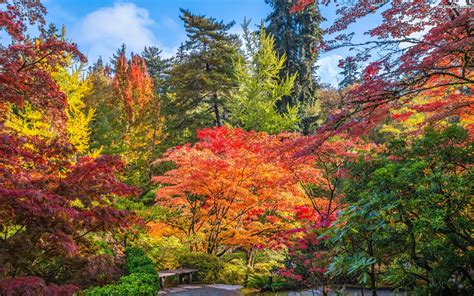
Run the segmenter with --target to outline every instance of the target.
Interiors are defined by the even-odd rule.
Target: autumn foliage
[[[49,70],[57,66],[64,65],[68,54],[83,59],[74,45],[58,39],[52,35],[38,39],[30,39],[25,35],[27,23],[38,24],[42,30],[44,7],[37,1],[23,1],[13,4],[7,4],[5,10],[0,13],[1,28],[6,30],[12,39],[11,45],[0,47],[0,60],[2,71],[0,79],[2,117],[0,121],[0,223],[3,227],[0,242],[0,253],[2,278],[16,277],[15,279],[2,281],[0,285],[2,292],[9,293],[34,290],[40,293],[58,294],[78,289],[71,286],[65,287],[47,286],[44,281],[62,283],[67,282],[77,285],[87,285],[94,281],[94,264],[105,266],[113,261],[97,254],[91,244],[93,233],[103,233],[130,225],[135,219],[131,213],[111,207],[112,195],[129,195],[137,191],[116,180],[116,173],[123,169],[123,164],[117,157],[109,156],[76,158],[74,148],[64,131],[67,120],[65,95],[51,75]],[[43,115],[41,119],[56,131],[50,138],[39,134],[19,133],[5,124],[5,111],[10,109],[19,110],[28,106]],[[32,275],[44,278],[23,277]]]
[[[442,1],[434,3],[427,1],[365,1],[361,0],[352,5],[341,5],[336,12],[338,17],[333,24],[326,29],[326,34],[331,37],[320,45],[321,50],[330,50],[345,47],[359,48],[359,53],[346,59],[357,62],[368,63],[363,72],[361,82],[352,87],[344,96],[344,108],[335,113],[325,127],[320,130],[334,134],[341,130],[351,129],[355,133],[365,133],[388,117],[395,121],[405,120],[420,113],[426,114],[424,119],[416,125],[420,129],[427,125],[448,119],[458,118],[464,124],[472,126],[473,74],[472,70],[473,56],[472,16],[473,10],[472,5],[458,5],[457,1]],[[370,14],[381,13],[382,22],[370,28],[366,33],[371,37],[367,42],[360,44],[353,42],[349,26]],[[294,13],[304,10],[313,0],[299,0],[293,8]],[[373,58],[374,51],[380,49],[380,58]],[[331,1],[322,1],[322,4],[331,5]]]
[[[320,5],[336,6],[336,20],[325,29],[325,39],[308,45],[313,55],[347,47],[350,55],[339,61],[345,77],[339,87],[323,87],[299,106],[280,108],[279,101],[291,101],[293,80],[303,81],[276,52],[271,31],[251,32],[245,27],[247,50],[239,53],[237,37],[228,32],[232,25],[184,10],[181,17],[190,36],[173,59],[161,59],[159,48],[146,48],[143,54],[127,54],[124,44],[108,66],[100,59],[87,72],[84,67],[85,57],[53,25],[45,27],[45,7],[37,0],[0,1],[0,30],[8,35],[8,43],[0,46],[0,295],[101,295],[105,293],[157,293],[156,270],[196,264],[202,280],[221,280],[271,290],[277,287],[317,288],[326,296],[331,289],[348,284],[371,289],[374,296],[380,286],[398,287],[425,295],[468,295],[474,285],[472,228],[473,108],[473,7],[453,1],[354,1],[350,4],[327,0],[266,1],[279,13],[273,15],[309,21],[319,35],[307,40],[319,40]],[[351,26],[376,13],[381,22],[368,28],[363,42],[355,42]],[[40,33],[35,39],[28,35],[30,25]],[[276,43],[295,40],[282,33]]]
[[[213,254],[222,254],[236,246],[248,248],[266,244],[266,239],[288,228],[288,224],[292,219],[291,207],[302,202],[301,193],[292,180],[292,174],[277,161],[278,155],[276,148],[283,138],[269,136],[265,133],[245,132],[239,129],[220,128],[205,129],[198,132],[198,143],[179,147],[167,153],[161,161],[172,161],[177,167],[161,176],[155,177],[153,181],[169,185],[157,190],[157,203],[170,210],[170,217],[164,223],[192,240],[191,248]]]
[[[122,100],[122,105],[124,103],[127,119],[130,123],[136,120],[143,108],[147,107],[153,96],[153,84],[146,67],[145,62],[139,55],[132,54],[131,60],[126,60],[125,51],[121,51],[115,62],[115,74],[112,83],[117,96]]]

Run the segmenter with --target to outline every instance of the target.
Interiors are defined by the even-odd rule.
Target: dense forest
[[[473,188],[474,60],[474,9],[469,1],[364,1],[265,0],[272,12],[257,27],[245,20],[242,34],[231,33],[235,24],[183,9],[179,13],[187,37],[172,58],[164,58],[160,48],[150,46],[132,54],[125,43],[110,60],[87,61],[63,28],[45,22],[46,9],[38,0],[0,0],[0,30],[7,36],[0,43],[0,295],[157,295],[160,288],[157,270],[198,268],[198,282],[232,284],[263,291],[316,289],[323,295],[351,286],[376,296],[380,287],[422,295],[471,295],[474,288]],[[316,74],[319,55],[345,47],[350,54],[339,61],[341,79],[338,86],[324,84]],[[381,14],[381,24],[366,23],[368,40],[362,43],[352,40],[351,25],[359,23],[369,14]],[[324,28],[320,6],[337,4],[337,19]],[[32,26],[39,34],[31,37]]]

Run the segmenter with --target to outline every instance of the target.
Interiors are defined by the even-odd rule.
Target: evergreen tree
[[[86,106],[95,110],[95,114],[91,123],[91,129],[90,146],[93,152],[98,152],[102,151],[105,154],[120,154],[121,151],[120,146],[122,136],[125,132],[125,117],[122,113],[123,107],[122,102],[114,96],[112,85],[111,71],[109,66],[104,64],[101,58],[89,69],[88,79],[92,84],[92,91],[85,99]]]
[[[287,58],[284,69],[281,72],[281,78],[298,73],[295,83],[294,89],[291,95],[286,97],[278,103],[280,110],[285,110],[287,103],[293,106],[299,103],[307,104],[314,100],[317,87],[317,78],[315,77],[316,63],[318,57],[318,53],[315,49],[322,38],[322,31],[319,25],[323,19],[319,11],[316,1],[308,6],[305,10],[296,13],[290,12],[291,8],[296,4],[296,0],[264,0],[274,9],[266,20],[268,23],[267,32],[272,34],[275,38],[276,42],[276,49],[281,57],[285,53]]]
[[[236,75],[236,79],[239,85],[238,90],[232,95],[232,99],[227,103],[230,113],[230,120],[231,124],[242,128],[246,130],[265,131],[269,133],[277,133],[286,130],[294,130],[299,120],[298,115],[298,108],[289,106],[285,113],[281,114],[277,112],[276,105],[283,97],[290,94],[292,90],[296,76],[296,74],[281,79],[279,75],[280,71],[284,66],[286,58],[285,55],[279,57],[275,50],[275,41],[273,36],[267,34],[262,27],[258,35],[256,32],[249,33],[247,25],[249,23],[244,23],[244,37],[246,53],[250,56],[246,59],[242,58],[235,63]]]
[[[195,130],[204,127],[213,126],[221,126],[226,116],[226,112],[223,107],[226,99],[229,95],[231,89],[235,87],[233,76],[233,60],[238,54],[238,37],[228,32],[234,23],[225,24],[221,21],[201,15],[196,15],[186,10],[181,10],[181,18],[184,22],[188,40],[181,46],[175,59],[175,63],[170,71],[169,83],[174,96],[170,101],[171,107],[170,112],[167,116],[168,130],[178,134],[173,136],[187,138],[187,134],[193,135]]]
[[[145,47],[145,48],[141,55],[145,62],[149,74],[153,81],[154,85],[155,95],[157,92],[161,93],[164,89],[165,83],[168,78],[168,72],[171,65],[171,59],[166,59],[162,58],[161,53],[162,55],[162,50],[157,47],[151,46],[153,47]]]
[[[342,69],[342,71],[338,73],[343,77],[343,79],[339,84],[339,88],[344,88],[349,86],[357,82],[360,78],[360,70],[356,62],[353,57],[349,57],[344,60],[340,62],[338,66]]]
[[[156,47],[146,47],[142,53],[142,56],[145,62],[149,74],[153,82],[153,88],[154,96],[160,103],[160,116],[166,116],[166,114],[172,114],[176,111],[173,109],[174,105],[170,102],[169,87],[169,72],[172,66],[173,59],[166,59],[161,56],[162,50]],[[173,146],[173,139],[169,136],[172,132],[165,129],[171,125],[165,124],[163,132],[163,142],[160,147],[163,151]]]

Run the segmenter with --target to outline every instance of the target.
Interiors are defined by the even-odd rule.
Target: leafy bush
[[[49,295],[53,296],[72,295],[80,289],[76,286],[70,285],[47,285],[43,279],[38,277],[29,276],[27,277],[18,277],[1,281],[0,282],[0,295],[22,295],[26,296],[41,295]]]
[[[151,259],[147,257],[141,249],[137,248],[130,248],[126,250],[126,259],[125,268],[128,274],[128,275],[121,277],[119,283],[100,287],[97,287],[83,291],[84,294],[90,296],[126,296],[131,295],[146,296],[157,295],[159,288],[159,279],[156,270],[155,265]]]
[[[141,296],[155,296],[158,291],[158,286],[154,286],[138,284],[121,283],[116,285],[109,285],[101,287],[97,287],[89,290],[86,290],[85,295],[92,296],[136,296],[134,295]]]
[[[251,273],[248,277],[247,287],[252,288],[257,288],[264,291],[271,291],[291,289],[295,287],[290,284],[283,278],[276,276],[260,274],[255,273]]]
[[[79,270],[74,269],[70,270],[66,267],[64,269],[65,278],[71,278],[73,283],[81,287],[100,286],[113,283],[117,281],[123,273],[123,267],[125,258],[122,256],[117,256],[106,254],[99,254],[94,256],[89,257],[85,266]],[[62,262],[66,266],[67,262]]]
[[[218,257],[213,255],[202,253],[189,253],[180,256],[178,260],[181,268],[192,268],[200,270],[197,274],[199,279],[200,280],[207,283],[213,283],[219,281],[219,276],[223,268],[223,264]]]
[[[157,274],[146,274],[134,273],[127,276],[122,277],[118,284],[102,286],[103,287],[97,287],[90,289],[84,291],[84,295],[93,296],[127,296],[134,295],[143,296],[156,295],[159,290],[159,280]]]
[[[178,259],[181,255],[189,252],[188,246],[183,243],[179,238],[171,236],[165,236],[157,238],[142,234],[136,242],[140,248],[145,252],[148,257],[154,261],[156,265],[159,270],[173,269],[177,269],[179,265]]]
[[[140,249],[135,247],[133,248],[129,248],[125,251],[126,257],[125,269],[128,274],[137,273],[156,273],[156,267],[152,260],[146,256],[144,252]]]
[[[151,285],[149,286],[159,285],[159,279],[157,275],[156,274],[146,273],[132,273],[132,274],[125,276],[121,277],[120,282],[122,284],[144,285]]]
[[[236,284],[241,285],[245,283],[245,277],[247,273],[247,267],[244,261],[237,258],[223,264],[223,267],[219,277],[220,278],[219,282],[226,284]]]

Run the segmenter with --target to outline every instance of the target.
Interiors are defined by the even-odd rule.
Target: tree
[[[229,110],[229,121],[234,125],[242,128],[246,130],[263,131],[270,133],[277,133],[286,130],[294,130],[298,121],[298,108],[287,106],[286,113],[280,114],[277,110],[277,103],[291,93],[296,75],[286,77],[285,79],[280,79],[280,72],[284,66],[285,60],[285,55],[279,57],[275,50],[275,41],[273,37],[265,33],[265,31],[262,27],[259,34],[253,33],[253,36],[248,37],[254,40],[247,40],[246,45],[249,52],[254,51],[248,60],[243,58],[238,60],[235,64],[236,79],[238,84],[238,89],[232,93],[231,98],[226,105]],[[251,48],[252,44],[256,44],[256,49]]]
[[[93,118],[95,111],[93,108],[86,108],[84,99],[92,91],[91,87],[92,85],[90,80],[83,77],[82,65],[74,69],[72,65],[68,65],[68,67],[58,67],[52,71],[52,76],[58,84],[62,92],[66,95],[68,106],[66,113],[68,119],[67,124],[67,131],[70,142],[80,156],[90,152],[90,124]]]
[[[163,130],[162,132],[163,136],[160,147],[161,151],[164,151],[168,148],[172,147],[176,140],[174,137],[176,131],[170,129],[175,127],[170,122],[170,117],[174,116],[175,113],[173,101],[173,96],[169,91],[170,86],[168,82],[169,78],[169,72],[172,66],[172,58],[164,59],[161,55],[161,50],[156,47],[146,47],[143,52],[142,56],[145,62],[150,76],[153,81],[154,95],[156,99],[160,101],[160,114],[164,121],[163,124]]]
[[[96,115],[92,123],[92,147],[105,153],[117,154],[121,156],[127,164],[125,176],[129,183],[142,188],[146,192],[151,188],[150,180],[152,172],[152,163],[158,156],[164,128],[164,121],[161,115],[160,97],[154,95],[153,81],[148,72],[145,61],[141,56],[132,53],[130,60],[126,58],[124,46],[118,52],[114,61],[115,68],[113,76],[109,75],[110,69],[99,64],[92,68],[89,75],[94,87],[94,91],[87,99],[88,105],[96,110]]]
[[[360,0],[354,5],[340,7],[337,11],[338,17],[325,33],[337,35],[332,40],[322,43],[322,48],[328,50],[344,47],[357,47],[359,52],[354,58],[355,62],[369,62],[363,72],[361,81],[357,86],[350,89],[344,97],[345,108],[333,117],[330,124],[324,128],[337,133],[339,129],[353,128],[352,134],[367,132],[382,121],[390,117],[390,111],[404,106],[428,115],[426,120],[418,128],[446,119],[471,117],[473,75],[472,70],[472,26],[470,19],[474,8],[470,5],[460,6],[454,1],[441,1],[437,2],[417,1],[410,2],[398,1],[380,1],[376,3]],[[368,41],[357,45],[350,39],[354,35],[347,31],[349,25],[372,13],[378,12],[382,15],[383,22],[367,31],[372,38]],[[294,11],[303,10],[314,1],[300,0]],[[371,51],[381,49],[377,58],[370,59]],[[431,101],[417,102],[416,98],[431,97]],[[391,118],[402,120],[411,114]]]
[[[132,54],[130,62],[125,58],[125,54],[123,51],[118,57],[115,63],[115,74],[112,80],[112,83],[116,96],[121,100],[124,107],[125,119],[125,132],[122,138],[122,155],[127,163],[127,177],[132,184],[136,184],[143,188],[149,189],[152,173],[152,163],[158,156],[163,130],[164,121],[160,114],[160,98],[155,96],[153,92],[153,82],[149,74],[144,60],[141,56]]]
[[[275,147],[282,140],[277,137],[272,137],[265,134],[221,127],[212,129],[205,129],[198,132],[198,143],[182,146],[168,152],[162,161],[173,161],[177,167],[161,176],[153,178],[157,182],[166,185],[157,191],[157,204],[170,210],[170,216],[162,222],[191,240],[190,245],[191,250],[205,252],[212,254],[222,255],[232,248],[240,247],[246,250],[253,250],[256,245],[267,246],[268,238],[288,228],[287,224],[291,219],[291,204],[297,204],[299,191],[285,169],[271,160],[278,157]]]
[[[1,12],[2,19],[1,28],[11,37],[10,45],[0,47],[0,63],[2,67],[2,73],[0,73],[0,90],[2,94],[2,101],[0,105],[2,115],[6,114],[7,103],[23,106],[26,101],[36,108],[43,108],[49,112],[58,114],[55,123],[59,125],[65,121],[65,117],[60,110],[64,109],[66,102],[65,95],[60,91],[59,87],[49,73],[49,65],[64,64],[66,55],[69,53],[78,59],[85,60],[84,56],[79,52],[74,44],[70,44],[51,35],[45,38],[29,39],[25,34],[27,22],[38,26],[40,30],[44,30],[44,18],[45,9],[39,2],[26,0],[20,3],[7,1],[8,7]]]
[[[91,129],[90,146],[92,151],[107,154],[119,154],[121,151],[120,147],[122,136],[125,132],[125,122],[123,114],[121,102],[115,98],[112,83],[111,70],[109,66],[104,64],[100,58],[89,70],[88,77],[92,85],[92,90],[90,94],[84,98],[87,107],[95,110],[95,114],[90,125]]]
[[[353,165],[346,189],[344,201],[351,205],[340,215],[333,239],[338,242],[338,257],[331,269],[335,272],[359,273],[361,281],[370,282],[376,296],[376,283],[382,280],[387,281],[396,286],[415,287],[420,293],[439,293],[445,295],[468,295],[474,283],[470,271],[472,267],[472,237],[467,235],[472,227],[473,221],[468,209],[471,202],[472,182],[472,142],[469,138],[467,130],[453,124],[440,132],[429,128],[421,138],[405,138],[393,141],[385,152],[370,158],[362,158]]]
[[[153,86],[152,81],[148,73],[145,62],[140,56],[132,53],[130,61],[127,60],[125,53],[125,47],[123,46],[114,62],[114,74],[112,84],[116,95],[121,101],[124,106],[127,124],[131,125],[138,120],[139,115],[152,99],[153,95]],[[127,130],[131,127],[128,125]]]
[[[359,68],[357,64],[352,57],[348,57],[347,59],[343,60],[340,61],[338,67],[342,69],[343,70],[339,73],[343,78],[339,83],[339,88],[345,88],[352,85],[360,80],[360,72]]]
[[[347,204],[344,200],[343,185],[348,174],[347,165],[352,162],[356,161],[360,153],[373,149],[374,145],[366,144],[362,139],[346,139],[342,137],[335,137],[326,141],[310,152],[300,153],[308,147],[312,147],[313,136],[296,136],[281,143],[279,153],[288,156],[283,162],[303,191],[303,197],[306,202],[294,209],[298,227],[281,238],[286,240],[285,244],[288,249],[288,254],[285,260],[285,267],[279,271],[282,276],[303,287],[321,289],[323,295],[327,295],[329,287],[333,285],[338,277],[333,274],[327,274],[326,269],[337,253],[327,234],[332,232],[332,224],[340,213],[346,208]]]
[[[318,84],[315,76],[316,64],[318,53],[317,47],[322,39],[322,31],[320,28],[320,24],[323,19],[319,11],[318,5],[313,2],[304,9],[297,13],[292,12],[291,9],[296,1],[280,0],[266,0],[266,3],[270,4],[273,10],[266,20],[269,23],[266,29],[268,33],[273,35],[276,41],[276,49],[280,56],[286,55],[286,60],[285,65],[280,74],[283,80],[287,75],[289,76],[297,74],[293,91],[291,95],[286,97],[278,104],[281,111],[285,110],[287,104],[294,106],[300,104],[304,105],[310,103],[314,100]]]
[[[175,96],[172,102],[172,114],[167,114],[171,126],[168,130],[178,130],[178,137],[186,136],[198,129],[211,126],[220,126],[227,117],[224,102],[229,96],[230,91],[236,86],[233,77],[233,67],[232,60],[237,57],[238,37],[228,32],[234,23],[225,24],[214,19],[200,15],[196,15],[186,10],[181,10],[181,19],[184,21],[188,39],[180,48],[174,62],[175,62],[170,72],[170,87]]]
[[[93,264],[111,267],[110,256],[97,254],[91,246],[95,234],[124,228],[134,220],[132,213],[113,209],[109,198],[111,194],[128,195],[136,191],[117,181],[115,174],[123,168],[118,158],[105,156],[99,158],[83,157],[74,162],[75,152],[65,132],[67,121],[67,100],[49,70],[57,66],[65,66],[66,57],[84,59],[75,46],[52,35],[32,40],[25,35],[27,22],[43,30],[45,9],[39,1],[8,1],[0,15],[2,20],[0,26],[11,38],[11,44],[0,47],[0,87],[2,95],[0,125],[0,222],[2,234],[0,240],[0,263],[2,271],[1,291],[37,291],[41,293],[53,292],[71,294],[77,287],[69,286],[59,287],[45,284],[41,277],[47,282],[60,283],[69,282],[76,285],[91,284],[76,276],[84,271],[87,280],[94,280],[93,270],[102,271]],[[17,131],[4,122],[15,110],[26,110],[31,107],[36,119],[44,120],[55,133],[45,136],[34,133],[29,134]],[[40,125],[36,126],[39,130],[45,127]]]

